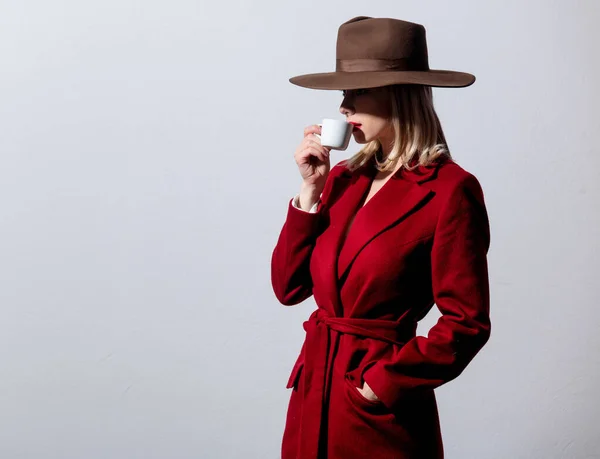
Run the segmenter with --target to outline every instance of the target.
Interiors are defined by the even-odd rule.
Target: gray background
[[[301,1],[54,1],[0,0],[0,364],[0,458],[258,458],[277,458],[289,392],[283,387],[304,336],[301,324],[315,307],[312,298],[294,309],[280,306],[270,289],[270,257],[291,197],[299,190],[300,178],[292,158],[304,126],[338,114],[341,93],[299,89],[286,81],[295,74],[333,70],[338,25],[356,15],[387,16],[419,22],[427,26],[431,67],[472,71],[479,80],[467,90],[435,90],[436,104],[455,158],[480,179],[485,191],[492,227],[490,262],[493,330],[490,342],[458,379],[437,390],[448,459],[599,458],[600,307],[598,303],[600,200],[598,145],[599,120],[598,1],[418,1]],[[438,317],[434,311],[418,329],[423,335]],[[358,148],[353,143],[348,151],[331,155],[336,163]]]

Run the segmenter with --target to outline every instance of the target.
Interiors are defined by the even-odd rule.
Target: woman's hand
[[[370,401],[378,401],[380,400],[370,387],[365,381],[362,389],[357,387],[357,389],[361,394],[363,397]]]
[[[330,170],[330,149],[321,145],[318,137],[313,134],[321,134],[321,128],[317,124],[304,128],[304,138],[295,152],[294,157],[303,180],[303,189],[320,193],[323,189]]]

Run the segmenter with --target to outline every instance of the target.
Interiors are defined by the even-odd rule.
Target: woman
[[[482,191],[477,179],[452,161],[431,97],[431,86],[462,87],[472,84],[475,78],[470,74],[429,69],[424,27],[417,24],[391,19],[360,17],[342,24],[338,33],[336,72],[295,77],[290,82],[309,88],[342,90],[341,113],[356,126],[352,134],[363,150],[330,169],[329,150],[319,144],[320,126],[308,126],[295,156],[303,181],[300,193],[290,202],[287,216],[272,256],[272,284],[278,300],[285,305],[294,305],[313,295],[318,308],[305,323],[306,338],[287,385],[292,389],[282,447],[283,459],[443,458],[443,451],[434,388],[458,376],[490,337],[487,259],[489,227]],[[427,314],[435,302],[442,315],[427,337],[415,336],[417,322]]]

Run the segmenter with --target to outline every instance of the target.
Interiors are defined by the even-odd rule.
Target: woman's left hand
[[[380,400],[370,387],[365,381],[362,389],[357,387],[357,389],[361,394],[363,397],[370,401],[378,401]]]

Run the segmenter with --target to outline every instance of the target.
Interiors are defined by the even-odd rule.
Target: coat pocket
[[[347,401],[353,408],[353,410],[360,418],[373,417],[389,416],[391,413],[384,403],[379,400],[370,400],[366,398],[360,393],[356,384],[352,377],[348,375],[344,379],[344,384],[347,400]]]
[[[304,361],[299,359],[298,359],[293,368],[289,377],[288,382],[286,386],[287,389],[292,388],[296,389],[298,387],[298,383],[302,370],[304,366]]]
[[[358,403],[375,407],[380,407],[384,404],[380,401],[376,400],[370,400],[363,396],[359,391],[357,386],[354,382],[354,379],[350,376],[346,374],[345,381],[347,390],[350,392],[351,397],[355,399]]]

